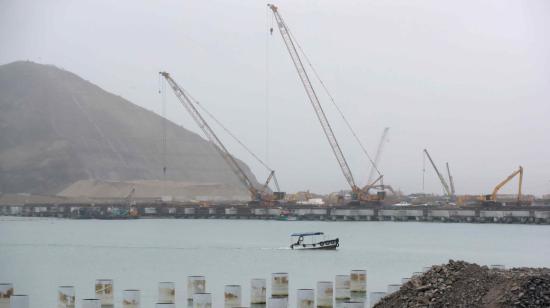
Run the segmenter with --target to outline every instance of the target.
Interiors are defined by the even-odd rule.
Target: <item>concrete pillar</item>
[[[187,291],[188,306],[192,306],[193,304],[193,295],[196,293],[205,293],[206,291],[206,281],[205,276],[188,276]]]
[[[367,270],[352,270],[350,274],[350,294],[351,302],[366,302],[367,282]]]
[[[238,307],[242,305],[242,290],[240,285],[227,285],[225,286],[224,297],[224,307],[227,308],[233,308]]]
[[[138,290],[123,290],[122,308],[140,308],[140,291]]]
[[[289,286],[289,278],[288,273],[273,273],[272,276],[271,284],[272,292],[272,297],[275,298],[285,298],[288,302]]]
[[[491,264],[489,268],[491,269],[504,270],[506,269],[505,265],[499,264],[493,264],[492,266]]]
[[[101,308],[114,308],[114,287],[113,280],[109,279],[97,279],[95,285],[95,290],[96,298],[100,300],[101,304]]]
[[[251,282],[251,292],[250,294],[251,298],[250,302],[251,304],[251,308],[261,308],[266,306],[267,301],[266,280],[264,279],[252,279]]]
[[[10,308],[29,308],[29,296],[27,295],[23,295],[13,294],[10,298]]]
[[[350,275],[336,275],[335,280],[335,290],[334,288],[335,300],[336,306],[341,306],[343,305],[339,305],[345,302],[346,301],[350,301],[351,294],[350,293]]]
[[[279,298],[272,297],[268,299],[268,303],[267,308],[288,308],[288,298],[283,298],[281,297]]]
[[[74,287],[72,286],[60,286],[58,289],[58,308],[75,308],[75,302],[76,300]]]
[[[298,289],[297,292],[296,296],[297,302],[297,308],[314,308],[314,290],[312,289]]]
[[[14,294],[14,291],[13,284],[9,283],[0,283],[0,308],[9,308],[10,301],[10,297]]]
[[[159,282],[158,289],[158,303],[175,303],[175,283],[173,282]]]
[[[317,282],[317,293],[316,297],[317,303],[317,308],[332,308],[333,306],[333,283],[330,281],[321,281]]]
[[[386,293],[384,292],[370,292],[369,295],[369,301],[370,307],[374,307],[375,304],[379,302],[382,298],[386,296]]]
[[[193,296],[193,308],[212,308],[212,295],[209,293],[195,293]]]
[[[83,299],[82,302],[82,307],[80,308],[101,308],[101,301],[98,299]]]

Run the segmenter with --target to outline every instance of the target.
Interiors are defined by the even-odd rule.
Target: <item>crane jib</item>
[[[315,111],[317,117],[334,154],[345,177],[351,188],[355,192],[360,191],[360,190],[355,183],[351,170],[344,156],[333,131],[321,105],[307,73],[304,67],[294,43],[285,23],[278,12],[278,8],[274,5],[269,5],[275,17],[281,35],[296,69],[308,97]]]
[[[214,147],[226,162],[230,168],[237,176],[241,182],[249,191],[253,200],[257,199],[258,191],[254,186],[252,182],[223,144],[195,107],[191,98],[171,77],[168,73],[164,72],[159,73],[166,79],[179,101],[183,105]]]

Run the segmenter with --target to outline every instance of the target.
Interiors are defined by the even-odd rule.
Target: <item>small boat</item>
[[[295,233],[291,234],[293,244],[289,245],[291,249],[296,250],[335,250],[339,245],[339,238],[330,239],[325,236],[323,232],[308,232],[306,233]]]

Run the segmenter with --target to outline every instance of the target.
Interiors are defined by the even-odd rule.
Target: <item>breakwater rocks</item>
[[[461,261],[450,260],[448,264],[433,267],[428,271],[419,276],[414,277],[396,292],[389,295],[376,304],[374,308],[405,307],[478,307],[497,308],[520,307],[550,307],[550,268],[515,268],[507,270],[496,266],[491,268]]]

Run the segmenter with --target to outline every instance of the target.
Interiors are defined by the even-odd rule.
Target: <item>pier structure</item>
[[[270,220],[369,221],[407,221],[440,222],[500,223],[550,224],[550,206],[509,206],[480,207],[402,206],[350,206],[326,207],[289,204],[280,204],[276,206],[268,207],[249,206],[245,204],[221,204],[205,206],[195,204],[179,203],[175,204],[167,203],[155,203],[134,205],[130,210],[127,205],[112,203],[114,204],[65,204],[61,205],[41,204],[0,205],[0,215],[7,216],[71,218],[80,219],[118,219],[141,218],[171,218],[194,219],[247,219]]]

